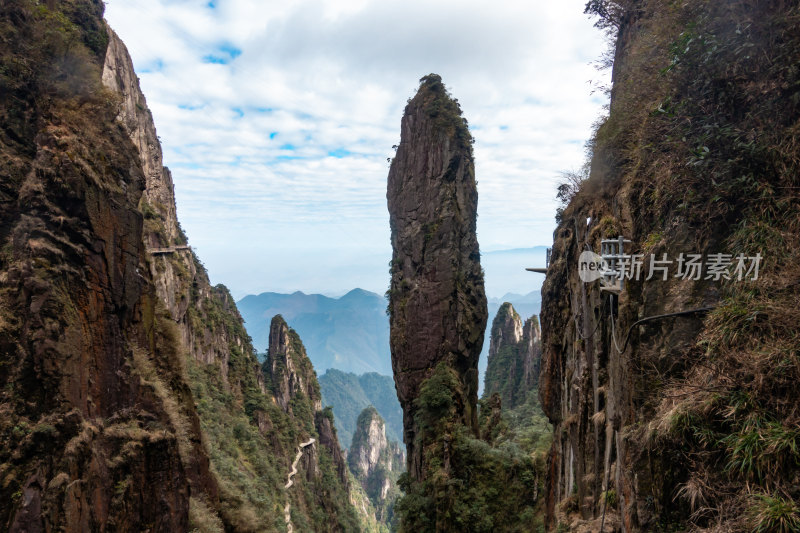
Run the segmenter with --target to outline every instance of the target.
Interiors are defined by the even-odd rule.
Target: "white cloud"
[[[224,0],[208,1],[108,0],[106,17],[129,47],[163,143],[166,164],[173,170],[180,220],[215,280],[226,283],[238,295],[263,289],[344,291],[361,281],[364,288],[381,291],[388,281],[389,229],[385,202],[386,158],[392,156],[406,99],[415,93],[418,78],[432,71],[440,74],[464,110],[475,135],[476,174],[479,184],[479,238],[484,249],[516,248],[549,243],[554,229],[555,193],[558,171],[582,165],[583,145],[603,104],[587,81],[604,77],[589,65],[604,49],[603,37],[582,12],[584,0],[517,2],[358,0],[353,2],[312,0],[293,1]],[[525,287],[507,287],[508,292],[525,292]]]

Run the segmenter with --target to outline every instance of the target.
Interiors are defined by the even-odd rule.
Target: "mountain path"
[[[297,464],[302,456],[304,448],[305,448],[311,445],[315,442],[315,438],[310,438],[307,442],[302,443],[298,446],[295,458],[292,464],[292,468],[287,477],[287,482],[285,486],[285,489],[292,487],[294,483],[292,478],[297,472]],[[291,509],[291,505],[287,494],[287,502],[284,509],[284,515],[288,533],[293,533],[293,526],[291,522],[291,517],[290,513]]]

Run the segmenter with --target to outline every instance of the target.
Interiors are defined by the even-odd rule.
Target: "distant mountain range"
[[[316,371],[320,375],[330,368],[357,374],[376,372],[385,376],[392,376],[389,342],[389,324],[385,311],[387,303],[383,296],[360,289],[355,289],[338,299],[316,294],[307,295],[299,291],[291,294],[267,293],[247,296],[237,303],[255,347],[259,352],[263,352],[268,344],[269,322],[274,315],[281,314],[287,322],[301,337]],[[500,298],[488,298],[489,318],[484,346],[479,364],[481,392],[483,385],[483,375],[487,365],[490,324],[502,304],[507,301],[511,303],[523,319],[539,313],[541,296],[538,290],[524,295],[509,293]]]
[[[384,296],[361,289],[354,289],[337,298],[316,294],[306,294],[299,291],[289,294],[270,292],[246,296],[236,303],[256,349],[262,353],[268,345],[269,322],[274,315],[281,314],[287,322],[301,337],[316,371],[320,376],[331,368],[360,375],[371,371],[386,376],[392,375],[389,341],[389,322],[385,312],[388,303]],[[543,275],[525,271],[525,267],[544,266],[546,247],[535,247],[486,252],[482,254],[482,264],[486,272],[486,289],[488,294],[497,294],[502,287],[540,287]],[[479,386],[482,391],[488,355],[490,325],[502,303],[507,301],[511,303],[524,320],[534,314],[538,314],[541,304],[540,290],[535,290],[525,294],[507,293],[500,298],[488,297],[489,317],[484,345],[479,365],[480,377]]]
[[[268,344],[269,322],[274,315],[281,314],[287,322],[302,338],[318,376],[331,368],[356,374],[374,372],[386,376],[392,375],[389,341],[389,324],[385,311],[387,303],[383,296],[360,289],[355,289],[339,298],[332,298],[317,294],[305,294],[299,291],[291,294],[267,293],[247,296],[237,303],[255,347],[259,352],[263,352]],[[523,319],[539,313],[541,302],[541,293],[537,290],[526,294],[507,293],[502,298],[488,298],[489,318],[484,345],[479,363],[480,380],[479,391],[483,390],[483,377],[487,365],[490,324],[502,304],[507,301],[511,303]]]
[[[385,312],[387,303],[383,296],[360,289],[354,289],[338,299],[316,294],[305,294],[299,291],[291,294],[282,294],[269,292],[246,296],[236,304],[245,321],[247,330],[253,340],[253,344],[259,352],[264,351],[268,345],[269,323],[273,315],[280,314],[301,337],[316,371],[320,375],[330,368],[356,373],[375,372],[388,376],[392,374],[389,343],[389,323]]]

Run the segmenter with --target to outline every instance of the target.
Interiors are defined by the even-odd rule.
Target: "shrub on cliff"
[[[400,531],[420,533],[431,532],[524,532],[535,531],[541,526],[537,504],[538,484],[543,477],[531,455],[524,452],[512,442],[507,441],[496,448],[474,437],[469,429],[457,420],[456,413],[457,400],[461,397],[459,382],[453,370],[444,364],[440,364],[422,385],[417,401],[419,425],[435,432],[436,439],[422,444],[428,469],[422,481],[415,481],[405,473],[398,482],[405,494],[394,507],[400,518]]]

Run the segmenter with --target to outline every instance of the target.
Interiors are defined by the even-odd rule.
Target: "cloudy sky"
[[[592,88],[609,76],[592,65],[605,48],[604,38],[583,13],[584,0],[541,1],[305,0],[107,0],[106,18],[129,48],[174,177],[179,219],[215,283],[226,283],[237,297],[267,290],[342,293],[356,286],[382,293],[388,285],[388,262],[391,255],[386,197],[387,160],[399,140],[400,121],[407,98],[413,96],[421,76],[437,72],[460,103],[473,131],[479,196],[478,236],[483,252],[551,244],[554,226],[555,192],[559,172],[580,167],[591,125],[601,113],[606,96]],[[495,280],[486,286],[493,296],[535,289]]]

